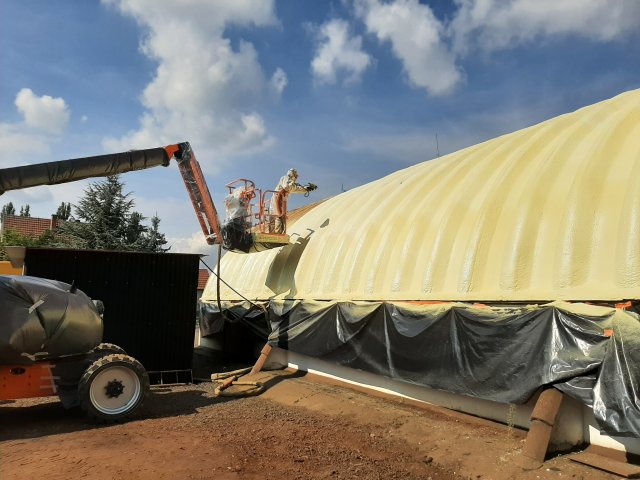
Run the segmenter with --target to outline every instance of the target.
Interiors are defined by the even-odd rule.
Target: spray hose
[[[219,382],[219,381],[224,380],[215,388],[214,393],[217,396],[225,396],[229,397],[238,396],[250,396],[257,395],[263,392],[265,389],[264,385],[260,382],[238,381],[240,377],[248,373],[253,369],[251,367],[246,368],[229,372],[215,373],[211,375],[211,380]],[[226,390],[232,386],[249,386],[249,388],[231,392]]]
[[[228,372],[216,373],[211,375],[212,382],[219,382],[223,380],[214,390],[215,396],[251,396],[260,394],[266,389],[262,382],[238,381],[240,377],[248,373],[254,374],[261,371],[272,349],[268,342],[263,348],[259,357],[254,366]],[[231,385],[240,386],[246,386],[251,387],[240,391],[225,392]]]

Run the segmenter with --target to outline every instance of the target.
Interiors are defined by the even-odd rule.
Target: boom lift
[[[142,365],[116,345],[102,344],[102,312],[91,299],[73,285],[32,277],[0,276],[0,400],[58,395],[65,406],[79,405],[91,416],[102,421],[116,421],[128,417],[139,408],[149,388],[148,376]],[[52,185],[94,177],[101,177],[160,166],[168,166],[172,157],[176,161],[207,243],[223,245],[228,250],[246,253],[257,252],[289,244],[289,235],[273,232],[274,217],[286,221],[286,195],[282,192],[258,190],[250,179],[238,179],[226,185],[230,192],[225,201],[228,219],[221,224],[199,164],[189,143],[185,142],[164,147],[0,169],[0,195],[7,191],[42,185]],[[276,208],[270,214],[269,206],[272,200]],[[251,201],[258,198],[257,206]]]
[[[163,147],[58,161],[53,162],[0,169],[0,195],[7,191],[42,185],[52,185],[90,178],[107,176],[160,166],[168,166],[172,158],[176,160],[186,188],[202,230],[208,244],[222,244],[227,250],[243,253],[253,253],[289,244],[289,235],[272,232],[272,226],[275,214],[269,213],[269,204],[271,197],[279,193],[271,190],[265,191],[258,190],[252,181],[247,179],[239,179],[227,184],[231,199],[237,198],[233,217],[221,224],[199,164],[189,142],[184,142]],[[283,221],[286,217],[286,201],[283,207],[276,213]],[[250,203],[255,198],[259,199],[257,205]]]

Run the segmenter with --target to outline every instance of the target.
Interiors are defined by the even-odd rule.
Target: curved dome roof
[[[635,90],[522,130],[405,169],[332,198],[312,209],[289,228],[294,245],[253,255],[227,254],[222,259],[222,278],[250,299],[288,298],[346,300],[474,300],[478,301],[605,300],[640,298],[640,90]],[[215,282],[211,279],[202,299],[216,299]],[[238,295],[223,285],[221,296],[223,300],[239,299]]]

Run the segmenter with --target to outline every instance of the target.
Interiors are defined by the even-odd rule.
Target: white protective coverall
[[[298,174],[295,169],[289,169],[286,175],[281,178],[274,190],[276,191],[271,200],[270,204],[269,213],[274,216],[274,226],[273,233],[277,233],[282,234],[286,232],[286,211],[284,211],[283,206],[286,205],[286,200],[289,194],[294,193],[307,193],[310,189],[297,183]]]
[[[226,222],[238,219],[245,220],[248,213],[248,203],[244,197],[245,189],[244,187],[240,187],[233,190],[234,191],[225,197]]]

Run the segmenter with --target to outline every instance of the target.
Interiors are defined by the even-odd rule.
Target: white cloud
[[[208,255],[214,255],[217,248],[217,246],[208,245],[202,232],[201,231],[197,231],[186,237],[168,237],[167,240],[168,241],[167,246],[171,246],[170,253],[188,253]]]
[[[450,93],[462,79],[462,73],[456,65],[456,58],[445,41],[445,28],[427,5],[422,5],[416,0],[400,0],[390,3],[383,3],[378,0],[357,0],[355,9],[356,14],[365,24],[368,31],[376,36],[380,42],[390,42],[393,53],[401,60],[408,79],[411,85],[425,89],[430,95],[444,95]]]
[[[362,50],[362,38],[358,36],[349,36],[349,23],[340,19],[333,19],[322,25],[317,32],[318,44],[316,54],[312,61],[311,66],[315,79],[321,83],[335,84],[338,73],[342,71],[347,75],[345,80],[347,83],[359,81],[363,73],[372,63],[371,57]]]
[[[63,133],[68,123],[70,115],[69,109],[64,99],[59,97],[55,98],[45,95],[37,97],[30,88],[23,88],[18,93],[15,100],[15,104],[19,112],[23,115],[26,125],[39,129],[48,133],[59,134]]]
[[[5,152],[0,158],[0,167],[4,168],[16,165],[16,158],[27,157],[34,155],[45,155],[50,153],[50,148],[47,139],[44,135],[26,132],[20,125],[4,123],[0,123],[0,151]]]
[[[596,41],[609,41],[621,38],[631,33],[640,31],[640,1],[634,0],[505,0],[456,0],[457,8],[450,19],[438,20],[430,8],[416,0],[355,0],[354,9],[356,17],[363,21],[369,33],[373,34],[382,43],[389,42],[393,53],[401,61],[408,80],[412,86],[425,89],[429,95],[445,95],[452,92],[465,76],[459,63],[475,51],[490,52],[536,41],[549,41],[558,36],[578,36]]]
[[[58,203],[53,208],[53,212],[51,207],[54,203],[54,197],[49,187],[47,186],[38,186],[33,188],[14,190],[7,192],[0,197],[0,203],[5,204],[11,202],[16,206],[21,205],[30,205],[31,216],[40,216],[38,212],[42,206],[48,207],[42,215],[44,217],[50,216],[51,213],[55,213]]]
[[[273,1],[255,0],[187,0],[180,2],[158,2],[154,0],[103,0],[103,2],[134,18],[147,31],[140,48],[143,53],[158,63],[154,77],[144,90],[141,99],[146,110],[140,121],[140,127],[121,138],[105,139],[105,149],[112,150],[149,147],[188,139],[202,155],[203,168],[213,172],[225,161],[235,156],[260,151],[270,146],[273,141],[255,107],[272,87],[283,89],[286,84],[286,76],[282,70],[276,71],[271,83],[266,79],[258,60],[254,45],[242,40],[235,47],[223,34],[228,25],[255,26],[277,26]]]
[[[520,44],[561,35],[576,35],[600,41],[606,41],[621,37],[632,31],[638,31],[640,23],[640,3],[636,0],[588,0],[457,0],[459,8],[449,27],[457,52],[467,52],[475,47],[487,51],[507,48]]]
[[[288,78],[286,74],[282,69],[278,67],[272,76],[270,81],[270,85],[272,89],[278,97],[281,96],[284,90],[288,84]]]
[[[30,88],[22,88],[16,96],[14,103],[17,109],[23,118],[23,122],[7,123],[0,123],[0,151],[5,152],[0,161],[0,168],[15,166],[18,158],[19,163],[23,164],[30,161],[41,161],[51,153],[51,144],[60,138],[68,124],[70,113],[68,106],[63,98],[54,98],[48,95],[36,96]]]

